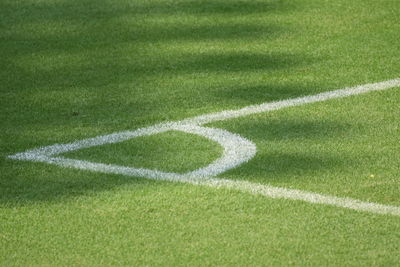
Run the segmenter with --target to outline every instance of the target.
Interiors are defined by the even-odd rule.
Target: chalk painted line
[[[224,130],[201,126],[208,123],[236,118],[253,114],[281,109],[287,107],[304,105],[305,104],[325,101],[330,99],[341,98],[373,91],[385,90],[400,86],[400,79],[395,79],[382,82],[368,84],[331,91],[314,95],[279,101],[248,106],[237,110],[230,110],[198,116],[180,121],[162,123],[133,131],[125,131],[77,141],[67,144],[57,144],[26,151],[7,157],[12,159],[47,163],[59,166],[106,173],[149,178],[149,179],[181,182],[217,188],[228,188],[272,198],[280,198],[303,201],[318,204],[323,204],[373,213],[400,216],[400,207],[385,205],[348,198],[329,196],[299,190],[282,188],[248,182],[214,178],[214,177],[251,159],[256,153],[256,147],[254,143],[238,135]],[[67,152],[101,145],[121,142],[141,136],[148,136],[172,130],[180,131],[202,136],[219,144],[224,148],[222,156],[207,166],[185,174],[171,173],[154,170],[98,163],[66,158],[57,155]]]

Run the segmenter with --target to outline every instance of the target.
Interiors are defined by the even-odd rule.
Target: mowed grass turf
[[[198,1],[34,0],[0,0],[0,265],[366,265],[394,266],[400,262],[400,218],[295,201],[267,198],[234,191],[67,169],[43,164],[10,160],[5,157],[28,149],[171,121],[222,110],[317,93],[354,85],[400,77],[400,1],[344,0],[245,1],[231,0]],[[225,173],[221,177],[400,206],[400,124],[399,87],[388,91],[312,104],[210,124],[250,139],[257,145],[257,155],[249,162]],[[220,155],[221,147],[198,136],[176,132],[134,139],[123,143],[81,150],[65,155],[74,158],[183,173],[204,166]]]

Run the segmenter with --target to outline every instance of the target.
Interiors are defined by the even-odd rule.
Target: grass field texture
[[[282,199],[272,199],[226,189],[219,189],[63,168],[46,164],[11,160],[7,156],[33,148],[153,125],[160,122],[181,120],[189,117],[271,101],[283,100],[361,84],[383,81],[400,77],[400,2],[393,0],[239,0],[120,0],[0,0],[0,266],[51,265],[193,265],[397,266],[400,261],[400,217],[359,212],[341,208]],[[257,155],[248,162],[219,176],[226,179],[245,181],[396,206],[400,206],[400,87],[389,90],[257,114],[207,125],[239,134],[257,144]],[[166,133],[65,153],[70,158],[182,173],[205,166],[221,155],[223,149],[211,141],[195,135],[171,131]]]

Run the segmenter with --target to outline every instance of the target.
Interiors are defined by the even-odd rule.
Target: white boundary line
[[[248,182],[214,178],[212,178],[251,159],[256,153],[256,147],[254,143],[236,134],[231,133],[225,130],[201,126],[208,123],[236,118],[253,114],[281,109],[287,107],[296,106],[366,93],[373,91],[385,90],[400,86],[400,79],[394,79],[383,82],[368,84],[292,99],[249,106],[236,110],[230,110],[198,116],[180,121],[163,123],[133,131],[124,131],[82,140],[67,144],[57,144],[27,151],[9,156],[11,159],[41,162],[67,167],[106,173],[149,178],[149,179],[181,182],[211,187],[232,189],[273,198],[282,198],[294,200],[299,200],[311,203],[323,204],[373,213],[400,216],[400,207],[360,201],[355,199],[329,196],[298,190],[282,188]],[[57,155],[62,153],[95,146],[120,142],[141,136],[152,135],[171,130],[175,130],[199,135],[219,143],[224,149],[223,155],[218,159],[206,167],[185,174],[169,173],[153,170],[90,162],[65,158]]]

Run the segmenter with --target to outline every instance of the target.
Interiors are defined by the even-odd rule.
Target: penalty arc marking
[[[382,82],[368,84],[297,98],[248,106],[237,110],[230,110],[198,116],[180,121],[162,123],[132,131],[124,131],[82,140],[66,144],[57,144],[26,151],[7,157],[12,159],[47,163],[65,167],[108,173],[139,177],[144,177],[149,179],[181,182],[217,188],[228,188],[272,198],[280,198],[305,201],[311,203],[330,205],[359,211],[400,216],[400,207],[362,201],[355,199],[323,195],[315,193],[292,189],[282,188],[242,181],[214,178],[219,174],[236,167],[254,157],[256,153],[256,148],[255,144],[237,134],[231,133],[225,130],[202,126],[208,123],[236,118],[253,114],[271,111],[293,106],[298,106],[306,104],[325,101],[330,99],[341,98],[376,91],[385,90],[400,86],[400,78]],[[141,136],[148,136],[171,130],[181,131],[199,135],[218,143],[223,147],[223,155],[208,166],[183,174],[165,172],[154,170],[91,162],[66,158],[58,155],[59,154],[76,150],[107,144],[117,143]]]

